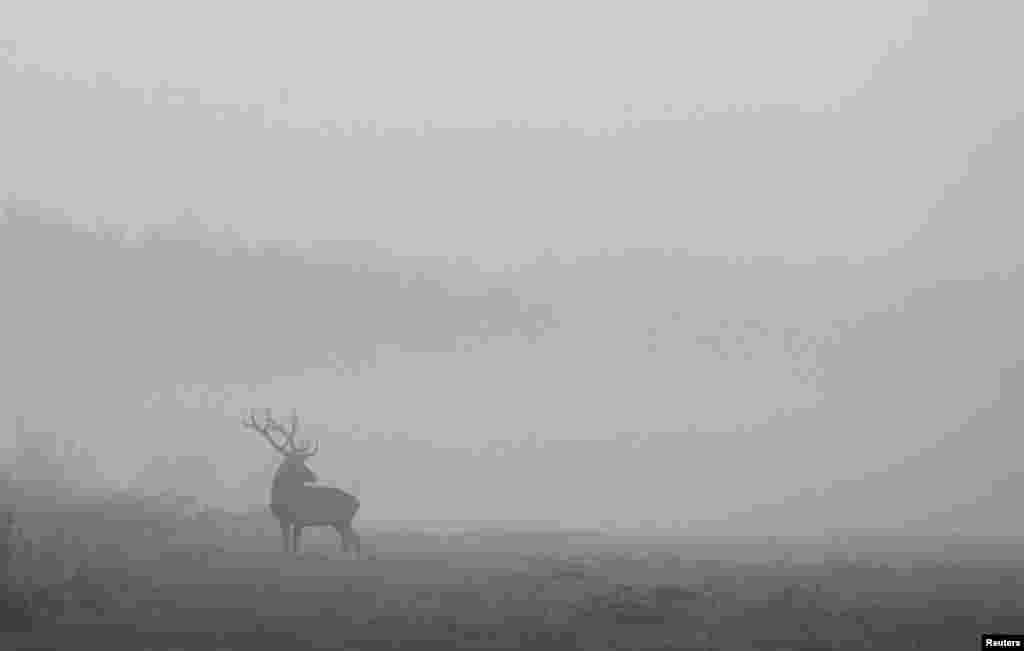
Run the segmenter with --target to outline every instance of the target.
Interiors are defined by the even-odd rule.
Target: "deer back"
[[[359,508],[359,500],[349,493],[333,487],[304,485],[289,488],[277,506],[282,515],[295,523],[306,525],[348,523],[353,519]]]

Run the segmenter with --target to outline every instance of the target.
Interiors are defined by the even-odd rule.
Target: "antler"
[[[251,409],[248,419],[243,419],[243,425],[260,433],[277,451],[286,456],[292,456],[311,457],[319,451],[319,444],[317,441],[313,447],[307,442],[301,446],[297,445],[295,440],[298,430],[298,418],[297,413],[293,408],[290,423],[290,427],[286,428],[274,419],[270,409],[266,409],[263,426],[257,423],[254,414]],[[284,444],[278,444],[271,435],[271,431],[277,431],[284,439]]]
[[[257,432],[277,451],[283,455],[288,456],[290,453],[288,448],[276,442],[270,432],[274,429],[278,428],[277,424],[273,419],[271,409],[265,409],[264,423],[261,425],[256,421],[255,410],[250,409],[247,416],[242,421],[242,425]]]
[[[310,457],[318,453],[319,445],[317,441],[311,451],[311,446],[308,441],[302,446],[296,445],[295,440],[298,430],[298,418],[296,410],[293,409],[291,415],[290,426],[287,430],[279,423],[272,421],[272,427],[284,436],[289,449],[288,454],[294,456]]]

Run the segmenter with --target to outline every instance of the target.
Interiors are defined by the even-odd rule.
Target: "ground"
[[[445,536],[412,532],[362,531],[371,557],[354,560],[339,552],[334,536],[312,534],[298,559],[279,552],[273,525],[250,532],[236,521],[228,529],[192,520],[133,537],[120,532],[121,541],[104,540],[101,530],[40,534],[31,552],[17,551],[22,564],[14,568],[2,647],[16,649],[80,649],[86,639],[90,648],[119,649],[670,649],[974,649],[982,632],[1023,632],[1024,552],[1006,541],[953,542],[928,553],[914,540],[879,540],[813,546],[752,540],[644,539],[551,532],[493,532],[480,536]],[[37,531],[47,515],[30,517]]]
[[[0,648],[9,649],[336,649],[976,649],[981,633],[1024,633],[1024,540],[957,537],[866,536],[813,541],[775,538],[641,537],[584,532],[492,530],[463,535],[360,527],[368,555],[357,560],[341,553],[333,530],[309,531],[299,558],[282,553],[278,528],[268,514],[231,515],[220,511],[184,515],[131,500],[88,505],[21,504],[4,530],[5,594]]]

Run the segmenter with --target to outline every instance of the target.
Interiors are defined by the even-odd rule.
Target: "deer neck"
[[[289,494],[293,492],[297,488],[303,486],[304,482],[283,466],[278,468],[273,479],[271,489],[271,503],[277,504],[287,502]]]

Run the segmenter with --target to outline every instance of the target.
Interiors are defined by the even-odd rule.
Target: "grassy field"
[[[4,530],[5,612],[0,649],[387,649],[975,649],[981,632],[1024,632],[1024,546],[1007,540],[848,538],[841,543],[740,539],[661,539],[564,532],[490,531],[470,535],[361,529],[368,557],[356,560],[342,555],[333,536],[310,534],[301,558],[280,553],[277,527],[268,514],[185,513],[166,506],[125,499],[73,504],[21,500]]]

